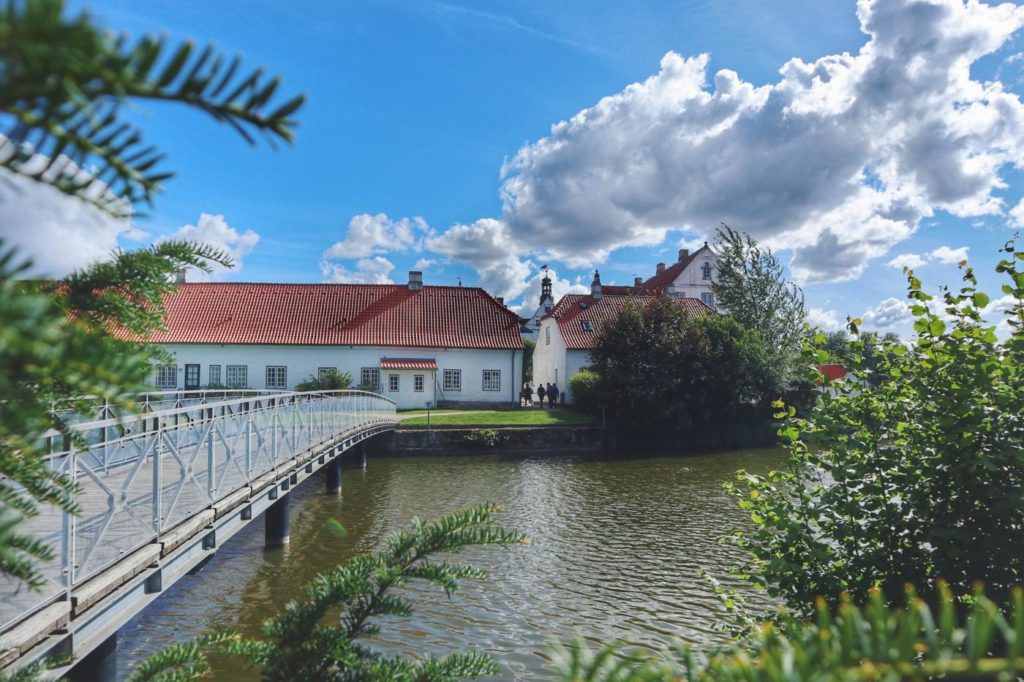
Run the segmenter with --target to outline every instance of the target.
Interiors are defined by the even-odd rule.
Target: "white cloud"
[[[862,320],[866,327],[884,328],[899,325],[909,320],[911,316],[908,303],[900,299],[890,297],[864,312]]]
[[[956,264],[962,261],[967,260],[969,247],[965,246],[954,249],[947,246],[941,246],[930,253],[931,258],[945,264]]]
[[[844,323],[839,320],[839,315],[837,311],[833,309],[826,309],[811,307],[807,313],[807,321],[812,326],[827,331],[834,331],[844,328]]]
[[[422,271],[444,262],[442,260],[430,258],[419,258],[413,266],[413,270]]]
[[[1022,198],[1008,213],[1011,224],[1016,227],[1024,227],[1024,198]]]
[[[34,263],[32,274],[36,276],[59,277],[109,257],[117,247],[119,237],[136,238],[141,232],[134,228],[130,219],[116,219],[81,200],[62,193],[49,186],[0,169],[0,237],[9,244],[16,246],[23,257],[30,257]]]
[[[1024,165],[1024,104],[998,81],[984,82],[971,78],[972,64],[1003,46],[1024,23],[1024,7],[955,0],[859,0],[858,16],[869,39],[856,54],[829,55],[808,63],[796,57],[781,67],[779,81],[757,88],[727,69],[708,79],[709,56],[664,55],[659,72],[553,126],[548,136],[525,146],[503,167],[503,218],[510,238],[524,250],[579,266],[601,261],[616,247],[659,244],[669,229],[702,229],[723,221],[777,248],[794,249],[793,272],[805,280],[840,280],[858,276],[869,261],[882,256],[916,230],[920,221],[941,209],[963,218],[1002,213],[1003,205],[994,192],[1005,185],[1000,172],[1007,164]]]
[[[240,232],[228,225],[223,215],[201,213],[196,225],[183,226],[169,236],[161,238],[158,242],[170,239],[180,239],[204,243],[228,253],[234,262],[234,267],[230,270],[218,265],[212,265],[213,271],[208,274],[191,268],[187,276],[190,281],[214,279],[221,277],[227,273],[237,273],[242,270],[244,257],[253,249],[260,239],[259,235],[250,229]]]
[[[526,280],[531,276],[532,264],[516,256],[518,250],[509,235],[506,226],[500,221],[492,219],[480,219],[471,224],[456,224],[440,235],[428,238],[425,242],[426,249],[472,266],[478,271],[481,286],[494,295],[512,301],[526,290]]]
[[[901,270],[904,268],[916,269],[926,264],[927,260],[920,255],[912,253],[901,254],[895,257],[888,262],[888,266]]]
[[[389,276],[396,266],[392,262],[381,256],[359,259],[353,271],[341,265],[325,260],[321,260],[321,270],[324,282],[333,283],[378,284],[389,284],[393,283]]]
[[[324,252],[323,257],[327,259],[338,260],[361,258],[389,252],[404,251],[415,248],[425,233],[429,233],[429,225],[420,217],[392,220],[385,214],[381,213],[376,215],[364,214],[356,215],[351,219],[344,239],[334,244]]]
[[[539,304],[542,287],[543,271],[538,269],[530,278],[523,293],[522,303],[517,307],[517,313],[527,318],[533,315]],[[552,295],[555,302],[565,295],[569,294],[590,293],[590,288],[589,282],[585,284],[578,278],[575,282],[560,277],[554,268],[549,267],[547,273],[552,281]]]

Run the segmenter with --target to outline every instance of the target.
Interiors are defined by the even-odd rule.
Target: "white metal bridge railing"
[[[360,391],[253,393],[213,401],[209,395],[174,398],[177,407],[77,424],[73,427],[87,446],[80,450],[64,440],[52,443],[48,465],[77,482],[80,514],[74,517],[48,506],[21,528],[50,545],[56,559],[43,569],[49,583],[40,591],[30,591],[16,581],[0,576],[0,631],[49,603],[143,545],[158,539],[164,532],[243,487],[265,473],[312,448],[367,431],[382,430],[394,425],[396,404],[384,396]]]

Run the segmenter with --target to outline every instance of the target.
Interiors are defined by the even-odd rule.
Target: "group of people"
[[[548,383],[546,384],[541,384],[537,387],[536,392],[539,407],[544,407],[545,398],[547,398],[549,407],[552,408],[558,403],[560,392],[557,383]],[[522,406],[534,406],[534,390],[530,383],[526,383],[521,391],[520,396]]]

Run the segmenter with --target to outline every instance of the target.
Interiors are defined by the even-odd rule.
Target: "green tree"
[[[802,340],[806,314],[803,294],[801,288],[786,279],[784,267],[770,249],[760,247],[750,235],[739,232],[724,224],[717,230],[713,247],[716,257],[716,276],[712,288],[718,307],[745,327],[758,331],[771,347],[782,353],[798,353]]]
[[[763,477],[741,473],[735,492],[754,523],[754,530],[735,537],[753,558],[737,572],[750,577],[794,608],[805,608],[820,594],[832,605],[846,592],[861,600],[876,586],[890,603],[900,599],[905,583],[916,585],[925,596],[933,595],[937,580],[946,579],[958,593],[969,593],[973,581],[984,581],[993,599],[1004,600],[1012,586],[1024,580],[1024,447],[1024,268],[1024,255],[1011,242],[996,270],[1007,275],[1005,324],[1010,336],[1000,341],[994,326],[982,316],[990,297],[978,290],[974,272],[966,267],[959,291],[944,289],[939,312],[911,272],[908,292],[916,337],[907,346],[890,339],[874,350],[860,340],[857,319],[849,325],[854,336],[845,354],[854,379],[836,383],[837,395],[826,394],[809,418],[799,418],[790,408],[782,434],[789,442],[789,462],[785,470]],[[826,350],[807,346],[807,365],[829,358]],[[813,342],[820,347],[827,340],[820,336]],[[873,372],[885,380],[872,383]]]
[[[112,214],[123,215],[136,203],[149,202],[170,174],[157,168],[163,154],[143,142],[139,127],[121,116],[128,103],[150,101],[181,103],[229,126],[251,143],[259,133],[271,141],[291,141],[294,125],[291,115],[303,104],[300,96],[272,105],[279,82],[257,70],[245,75],[239,57],[228,59],[210,46],[198,51],[189,43],[171,47],[162,39],[145,37],[133,45],[96,25],[88,14],[65,19],[61,0],[7,0],[0,15],[0,122],[9,127],[0,138],[0,175],[5,187],[15,178],[45,184]],[[97,402],[72,399],[86,394],[122,404],[143,383],[154,352],[136,344],[162,323],[162,298],[173,286],[171,273],[185,267],[207,268],[210,263],[231,264],[225,254],[198,244],[167,242],[143,251],[123,252],[56,283],[21,283],[29,268],[9,246],[0,244],[0,477],[0,571],[38,588],[42,579],[33,563],[51,556],[47,547],[17,532],[22,519],[38,513],[40,504],[53,504],[72,514],[77,510],[70,482],[45,467],[42,434],[55,428],[66,441],[75,438],[53,408],[55,403],[89,417]]]
[[[533,379],[533,359],[536,343],[530,339],[524,339],[523,362],[523,381],[526,383],[532,383]]]
[[[323,391],[348,389],[352,383],[352,378],[350,374],[346,372],[340,372],[332,369],[320,373],[316,376],[311,376],[307,379],[295,385],[295,391]]]
[[[594,392],[596,399],[609,405],[609,413],[621,437],[637,445],[668,445],[683,442],[694,448],[756,442],[771,438],[771,401],[781,396],[780,377],[768,347],[758,332],[745,328],[730,317],[711,315],[691,319],[683,307],[669,297],[660,297],[652,302],[639,302],[624,309],[616,319],[603,326],[590,353],[591,367],[602,379]]]

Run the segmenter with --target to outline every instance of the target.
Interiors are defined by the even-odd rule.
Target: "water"
[[[503,505],[502,524],[525,532],[532,542],[528,546],[473,548],[461,557],[486,568],[492,576],[484,582],[466,581],[451,601],[437,588],[422,586],[407,591],[417,606],[412,618],[387,621],[379,644],[386,649],[417,655],[473,648],[493,653],[503,668],[501,679],[544,679],[550,676],[542,655],[547,645],[579,634],[596,643],[618,638],[637,646],[662,650],[675,637],[702,648],[723,640],[712,625],[721,613],[712,589],[696,572],[702,566],[720,578],[738,560],[735,549],[718,544],[719,536],[745,523],[744,516],[720,486],[740,468],[760,473],[782,464],[781,451],[759,450],[687,457],[665,456],[610,458],[575,456],[451,456],[370,458],[365,470],[350,464],[343,473],[343,497],[324,496],[322,473],[292,492],[291,547],[286,551],[264,551],[262,520],[257,520],[229,541],[197,575],[184,578],[119,632],[118,671],[123,677],[134,665],[167,645],[221,627],[233,627],[257,636],[263,621],[299,592],[303,582],[357,554],[373,551],[390,531],[405,526],[413,516],[428,517],[487,501]],[[217,660],[217,680],[252,680],[258,677],[235,659]]]

